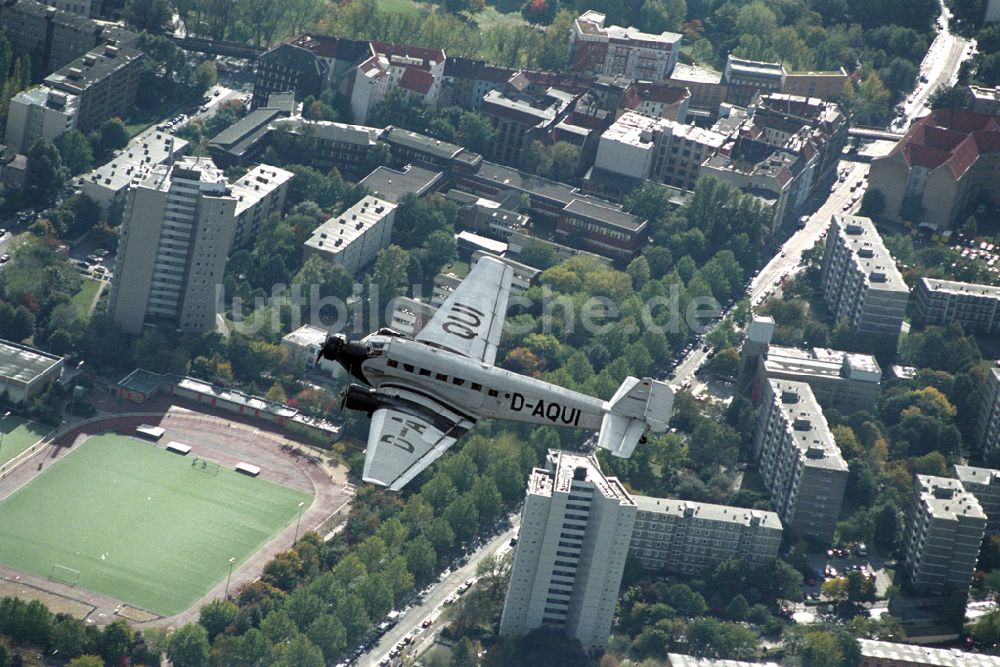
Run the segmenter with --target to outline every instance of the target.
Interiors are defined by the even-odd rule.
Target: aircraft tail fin
[[[641,380],[630,375],[622,384],[611,399],[604,406],[604,415],[598,440],[598,446],[608,450],[615,456],[628,458],[647,430],[657,433],[663,432],[667,430],[673,407],[673,391],[666,383],[646,378]]]

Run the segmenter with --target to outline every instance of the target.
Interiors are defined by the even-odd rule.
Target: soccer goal
[[[67,584],[73,586],[78,584],[80,577],[80,571],[75,569],[54,563],[50,575],[50,580]]]
[[[214,476],[218,475],[221,467],[219,463],[211,460],[200,457],[195,457],[191,463],[191,467],[196,470],[208,473]]]

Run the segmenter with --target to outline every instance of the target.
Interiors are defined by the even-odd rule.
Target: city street
[[[512,514],[512,528],[495,537],[469,557],[467,564],[451,572],[436,584],[423,598],[421,602],[407,610],[400,618],[397,624],[386,633],[371,650],[361,655],[355,664],[361,667],[376,667],[403,638],[420,629],[416,641],[412,643],[406,652],[418,655],[429,649],[443,625],[436,620],[445,607],[444,602],[460,586],[466,581],[475,576],[477,564],[487,556],[503,550],[516,535],[520,525],[520,512]],[[422,629],[421,624],[429,617],[436,621],[426,629]],[[390,664],[399,664],[398,658]]]
[[[929,110],[927,104],[931,95],[939,88],[945,88],[955,83],[961,62],[971,55],[969,49],[970,41],[949,32],[952,14],[943,1],[940,0],[942,14],[938,21],[939,31],[920,66],[919,74],[922,78],[918,83],[912,94],[903,102],[904,116],[892,124],[891,129],[904,130],[915,119],[927,114]]]

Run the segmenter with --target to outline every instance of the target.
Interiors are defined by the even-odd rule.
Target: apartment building
[[[976,436],[980,451],[986,459],[996,462],[1000,457],[1000,361],[987,374],[986,382],[980,404],[980,410],[977,425]]]
[[[726,102],[743,107],[748,106],[758,94],[770,92],[783,92],[788,73],[780,63],[763,62],[737,58],[730,54],[727,58],[723,79],[727,87]]]
[[[290,38],[266,51],[257,58],[255,65],[252,103],[255,108],[266,104],[271,94],[293,92],[296,99],[304,99],[309,96],[320,97],[325,85],[337,87],[343,77],[372,54],[369,42],[322,35],[305,34]]]
[[[885,202],[884,216],[892,220],[900,220],[905,209],[922,211],[919,219],[945,227],[964,222],[962,215],[971,203],[988,201],[1000,205],[1000,118],[991,114],[949,109],[936,109],[915,121],[888,155],[873,159],[869,175],[869,190],[880,192]]]
[[[408,194],[412,194],[421,197],[438,190],[445,180],[443,172],[408,164],[400,170],[394,169],[381,165],[358,183],[365,188],[372,194],[388,202],[397,203]]]
[[[478,112],[490,120],[497,132],[489,151],[493,159],[510,164],[519,164],[522,149],[536,139],[548,144],[550,132],[570,113],[575,98],[573,94],[551,88],[541,95],[533,95],[512,90],[491,90],[484,97]]]
[[[438,170],[455,170],[466,171],[476,169],[482,161],[482,156],[459,145],[401,128],[390,126],[385,129],[383,138],[395,158],[402,161],[425,165]]]
[[[859,335],[857,339],[871,350],[884,349],[895,349],[907,306],[909,290],[871,220],[860,216],[834,214],[829,229],[822,266],[822,284],[825,302],[837,321],[845,320]]]
[[[83,193],[98,204],[105,212],[118,197],[123,197],[130,185],[140,183],[151,170],[157,166],[178,158],[186,152],[188,142],[153,126],[132,138],[128,145],[109,161],[81,177]]]
[[[647,569],[671,571],[686,574],[698,574],[709,571],[719,563],[730,558],[736,558],[749,568],[763,567],[772,563],[778,555],[783,529],[777,513],[772,512],[689,501],[638,496],[633,496],[637,511],[629,550]]]
[[[558,220],[555,232],[556,239],[562,243],[587,250],[627,263],[639,252],[647,234],[648,221],[620,209],[591,198],[582,197],[573,200],[563,208]]]
[[[530,475],[520,530],[500,624],[500,635],[520,635],[543,626],[560,630],[586,647],[603,645],[609,636],[636,514],[636,504],[617,479],[603,474],[595,457],[550,449],[545,468],[535,468]]]
[[[988,87],[984,87],[973,85],[968,86],[972,102],[970,110],[975,112],[993,115],[1000,113],[1000,86]],[[996,2],[997,6],[1000,7],[1000,2]]]
[[[347,174],[358,175],[365,172],[364,166],[372,149],[376,146],[385,131],[379,128],[326,121],[307,120],[300,117],[278,118],[268,123],[269,133],[266,143],[283,155],[292,155],[315,168],[327,171],[334,167]]]
[[[914,644],[895,643],[861,638],[857,640],[860,646],[861,659],[857,667],[1000,667],[1000,656],[968,652],[955,648],[936,648]]]
[[[529,216],[517,212],[521,200],[511,192],[505,197],[497,197],[503,201],[498,201],[478,196],[455,189],[446,191],[445,197],[458,207],[457,225],[461,228],[501,240],[506,240],[514,233],[526,230],[530,222]]]
[[[928,278],[922,277],[915,288],[916,320],[926,325],[945,325],[955,322],[960,323],[966,332],[987,334],[1000,333],[1000,287],[994,286]]]
[[[412,337],[417,335],[437,311],[437,307],[414,298],[404,296],[393,299],[392,304],[392,313],[389,319],[390,328],[404,335]]]
[[[925,594],[939,595],[950,589],[965,593],[969,590],[987,523],[987,517],[975,496],[964,488],[961,480],[925,475],[915,475],[912,500],[910,505],[903,549],[906,571],[915,590]]]
[[[663,81],[669,76],[677,62],[681,47],[682,35],[665,31],[660,34],[645,33],[630,27],[606,26],[606,15],[589,9],[575,20],[570,38],[570,68],[575,71],[608,76],[619,76],[632,80]]]
[[[797,534],[828,542],[832,539],[839,516],[849,469],[834,440],[826,420],[808,384],[769,377],[761,404],[753,446],[753,455],[783,525]]]
[[[667,81],[671,84],[687,88],[690,92],[691,96],[689,107],[690,112],[706,118],[713,118],[718,114],[720,105],[727,100],[728,86],[723,80],[723,73],[700,65],[688,65],[678,62]]]
[[[283,211],[287,195],[288,185],[295,175],[291,172],[281,168],[265,164],[259,164],[231,184],[230,192],[237,200],[235,215],[235,229],[231,249],[245,247],[251,244],[256,237],[264,221],[273,214]]]
[[[304,259],[317,255],[331,262],[341,264],[353,275],[358,275],[361,269],[372,263],[376,258],[379,251],[389,246],[392,233],[396,204],[371,196],[367,196],[353,206],[339,215],[329,219],[314,230],[311,237],[304,244]]]
[[[40,86],[20,92],[10,100],[5,135],[5,144],[18,153],[26,154],[32,145],[40,139],[52,142],[58,137],[76,127],[79,107],[78,97],[44,86]]]
[[[962,484],[964,488],[975,496],[987,517],[986,533],[995,533],[1000,532],[1000,471],[994,469],[955,464],[954,469],[954,475]]]
[[[5,137],[7,145],[24,154],[39,138],[51,141],[73,128],[88,133],[110,118],[123,117],[131,110],[136,97],[142,53],[130,47],[106,44],[87,53],[46,77],[43,85],[18,93],[11,101]]]
[[[874,403],[880,387],[882,371],[874,356],[824,348],[805,349],[774,345],[770,345],[759,360],[752,395],[758,400],[769,377],[805,383],[810,386],[817,401],[823,409],[834,409],[844,414],[852,414],[856,411],[870,409]]]
[[[416,103],[435,107],[440,93],[444,74],[445,55],[443,50],[390,44],[372,41],[371,46],[371,55],[360,63],[354,71],[354,79],[350,97],[351,109],[355,123],[365,123],[372,108],[392,91],[397,91]]]
[[[786,94],[811,98],[817,98],[830,101],[839,99],[843,95],[845,87],[850,79],[846,70],[842,67],[837,70],[829,71],[795,71],[787,73],[783,90]]]
[[[598,146],[592,178],[599,179],[605,174],[612,174],[628,179],[637,185],[647,180],[653,180],[687,190],[692,190],[698,178],[700,165],[723,145],[728,137],[714,131],[661,118],[656,118],[633,112],[625,112],[602,134]]]
[[[238,215],[249,216],[248,209],[258,204],[247,191],[240,192],[228,183],[223,173],[207,158],[186,157],[172,164],[160,165],[149,170],[128,193],[110,297],[109,313],[115,325],[127,333],[139,334],[145,324],[168,324],[188,334],[214,330],[218,313],[217,288],[222,282],[226,261],[236,232]]]

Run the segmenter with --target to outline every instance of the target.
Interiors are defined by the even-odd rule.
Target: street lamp
[[[228,561],[229,565],[229,571],[226,584],[225,590],[224,599],[228,599],[228,591],[230,584],[232,572],[235,560],[235,557],[231,557]]]
[[[304,501],[298,503],[298,514],[295,531],[295,536],[293,540],[293,546],[297,541],[297,537],[302,513],[304,505]]]

